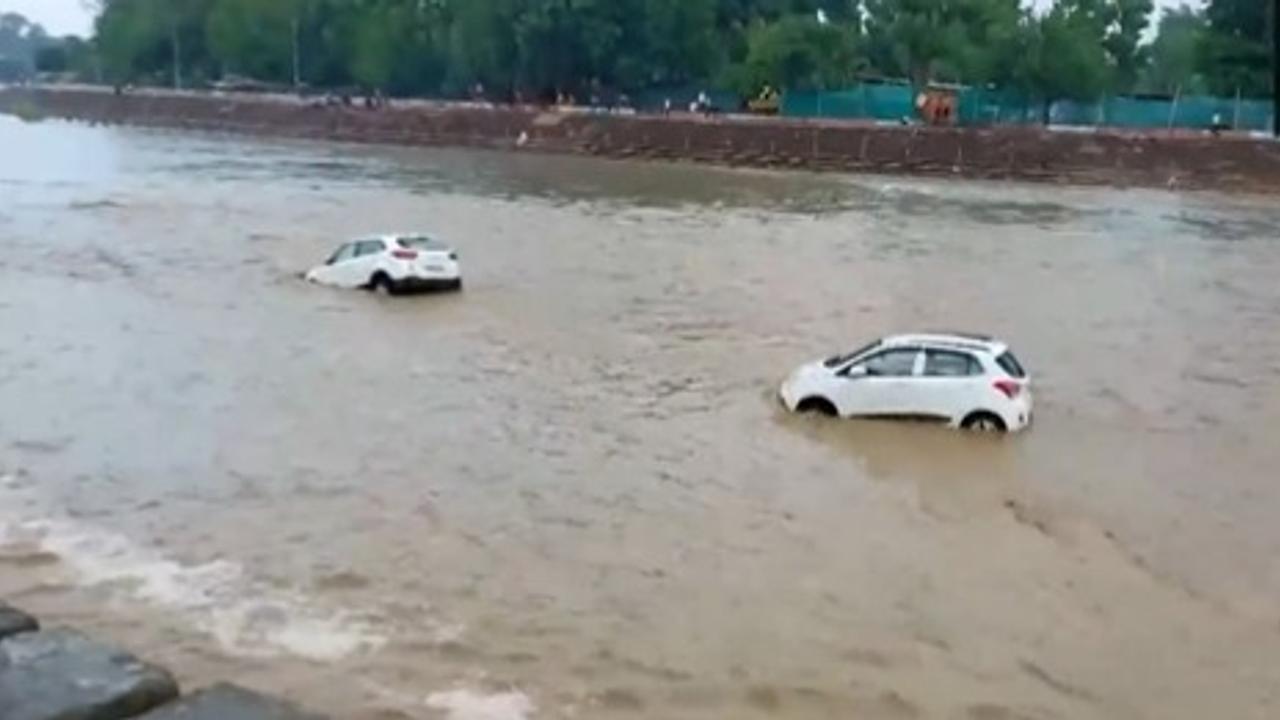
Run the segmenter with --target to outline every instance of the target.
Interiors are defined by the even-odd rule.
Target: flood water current
[[[188,688],[225,680],[284,694],[310,708],[357,720],[958,718],[962,720],[1280,718],[1280,206],[1274,198],[855,176],[769,173],[473,151],[379,148],[20,121],[0,118],[0,596],[57,624],[85,627],[173,669]],[[1009,341],[1035,376],[1037,424],[1023,436],[992,440],[924,426],[788,417],[775,400],[776,385],[795,365],[897,330],[985,330]],[[459,248],[468,286],[462,294],[395,298],[309,286],[297,277],[347,237],[383,230],[428,230]]]

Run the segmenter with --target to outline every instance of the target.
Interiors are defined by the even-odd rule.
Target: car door
[[[347,243],[338,248],[323,266],[315,269],[312,274],[312,279],[323,284],[338,286],[343,286],[343,277],[345,266],[355,258],[355,243]]]
[[[841,416],[888,417],[909,414],[912,383],[922,356],[919,347],[886,349],[858,361],[841,373],[835,400]]]
[[[912,412],[926,419],[946,422],[960,419],[979,405],[978,397],[984,387],[982,365],[972,354],[963,351],[939,349],[926,349],[922,374],[914,381],[911,396]]]
[[[355,242],[354,258],[350,261],[343,264],[343,286],[354,288],[363,287],[369,284],[373,276],[378,269],[381,256],[385,248],[383,241],[374,239]]]

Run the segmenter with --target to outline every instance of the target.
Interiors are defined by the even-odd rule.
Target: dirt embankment
[[[0,112],[49,116],[91,121],[377,143],[478,146],[611,157],[691,161],[738,166],[934,175],[1089,184],[1280,192],[1280,143],[1265,140],[1114,133],[1070,133],[1010,127],[979,129],[926,128],[733,117],[627,116],[548,112],[532,108],[496,108],[415,102],[377,110],[347,107],[320,107],[282,98],[146,92],[117,95],[95,89],[10,88],[0,90]]]

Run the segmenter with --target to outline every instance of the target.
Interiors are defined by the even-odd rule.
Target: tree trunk
[[[171,17],[171,40],[173,71],[173,84],[175,90],[180,90],[182,86],[181,49],[179,27],[176,11]]]
[[[1273,45],[1273,131],[1276,137],[1280,137],[1280,0],[1274,0],[1272,17]]]
[[[296,13],[292,20],[292,78],[295,91],[301,88],[301,67],[300,34],[299,20]]]

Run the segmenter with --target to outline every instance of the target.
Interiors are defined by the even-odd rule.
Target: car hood
[[[788,378],[788,382],[794,382],[816,377],[822,377],[831,375],[833,371],[824,365],[824,360],[816,360],[800,366],[792,372]]]

